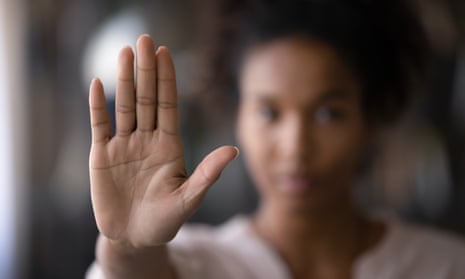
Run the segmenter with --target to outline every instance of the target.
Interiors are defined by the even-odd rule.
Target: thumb
[[[229,163],[239,155],[239,151],[237,147],[231,146],[222,146],[213,151],[204,158],[184,185],[184,197],[185,209],[191,213],[196,210],[209,187],[218,179],[221,173]]]

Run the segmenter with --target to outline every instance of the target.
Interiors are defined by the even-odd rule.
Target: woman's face
[[[238,139],[251,175],[258,187],[262,200],[287,209],[310,210],[330,208],[346,202],[350,199],[350,187],[355,178],[360,157],[368,141],[368,129],[363,117],[361,105],[361,86],[354,72],[344,61],[333,48],[322,42],[295,38],[283,38],[253,48],[245,55],[240,74],[240,101],[237,124]]]

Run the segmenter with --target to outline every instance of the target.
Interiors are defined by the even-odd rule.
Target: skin
[[[364,251],[375,244],[382,234],[382,229],[379,224],[371,223],[358,213],[351,201],[351,189],[356,178],[360,157],[370,143],[372,130],[365,120],[361,105],[361,88],[359,80],[350,67],[333,48],[321,42],[300,38],[290,37],[276,40],[251,49],[245,57],[240,78],[240,102],[237,125],[238,139],[251,175],[260,192],[261,204],[254,218],[254,227],[257,234],[271,243],[287,262],[295,278],[350,278],[354,261]]]
[[[256,233],[274,247],[287,263],[294,278],[349,278],[352,265],[358,255],[377,242],[381,234],[379,227],[367,221],[352,207],[349,196],[359,157],[369,138],[369,130],[362,116],[360,105],[360,88],[357,78],[332,48],[321,43],[293,38],[285,38],[251,49],[245,57],[241,74],[241,97],[237,125],[237,134],[251,174],[261,194],[261,202],[258,212],[252,219],[252,226]],[[168,49],[160,46],[156,51],[151,38],[144,34],[137,42],[137,79],[133,73],[134,54],[130,48],[125,48],[120,52],[116,105],[116,130],[113,136],[105,103],[104,90],[100,80],[93,80],[90,87],[89,100],[92,130],[92,143],[90,155],[91,196],[95,216],[100,234],[97,246],[97,260],[107,278],[176,278],[176,271],[168,260],[166,243],[170,241],[192,213],[198,208],[208,188],[214,183],[228,163],[238,156],[237,147],[223,146],[210,153],[199,165],[190,177],[186,175],[178,123],[177,98],[174,68]]]
[[[368,142],[369,134],[363,118],[360,102],[360,86],[353,72],[329,46],[320,43],[290,38],[278,40],[255,48],[246,56],[240,80],[240,88],[241,92],[237,133],[251,173],[262,195],[263,201],[275,203],[284,210],[307,211],[312,212],[329,210],[335,202],[347,203],[351,184],[354,180],[359,157]]]
[[[134,55],[130,48],[125,48],[121,51],[118,62],[119,68],[116,98],[116,131],[112,136],[110,119],[105,107],[105,100],[103,86],[99,80],[93,80],[90,87],[89,101],[92,131],[92,142],[90,154],[90,175],[92,204],[100,236],[97,246],[97,258],[107,278],[153,278],[153,274],[166,278],[172,278],[174,273],[168,262],[165,244],[173,238],[181,226],[198,207],[208,187],[213,184],[227,164],[237,156],[238,149],[230,146],[220,147],[208,155],[199,165],[190,177],[186,176],[183,154],[179,132],[175,75],[172,59],[166,47],[160,47],[155,51],[153,42],[149,36],[143,34],[137,42],[137,76],[135,80],[133,67]]]

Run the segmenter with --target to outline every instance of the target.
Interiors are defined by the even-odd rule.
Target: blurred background
[[[188,169],[192,169],[206,153],[218,145],[234,143],[232,115],[208,113],[204,95],[200,94],[205,87],[201,81],[205,66],[199,40],[210,13],[206,0],[156,0],[152,1],[92,0],[0,0],[0,176],[3,181],[0,192],[0,278],[81,278],[94,257],[94,246],[97,232],[92,213],[89,193],[88,160],[90,133],[87,103],[88,85],[92,77],[99,76],[106,87],[109,108],[114,105],[115,69],[117,53],[122,46],[134,44],[139,34],[148,32],[159,43],[169,46],[174,56],[180,97],[182,129]],[[412,0],[416,6],[433,49],[431,57],[432,66],[422,90],[422,97],[403,121],[383,137],[383,146],[373,168],[363,179],[357,189],[357,197],[366,210],[378,210],[465,236],[465,2],[461,0]],[[234,214],[251,212],[256,205],[256,195],[241,163],[238,159],[226,171],[218,183],[209,193],[204,204],[191,221],[218,224]]]

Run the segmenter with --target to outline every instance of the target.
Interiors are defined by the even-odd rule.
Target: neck
[[[371,245],[373,224],[367,221],[349,202],[336,208],[320,211],[316,210],[302,213],[288,212],[264,202],[259,208],[254,220],[254,228],[259,236],[269,242],[288,263],[291,269],[298,270],[308,265],[321,266],[327,264],[333,267],[337,265],[351,265],[359,255]]]
[[[304,212],[286,211],[264,202],[259,208],[254,221],[258,230],[263,229],[269,237],[277,237],[281,235],[286,239],[298,242],[302,245],[302,240],[310,244],[315,244],[322,243],[322,240],[327,240],[333,243],[338,240],[357,234],[363,219],[362,215],[349,203],[330,210],[309,210]]]

